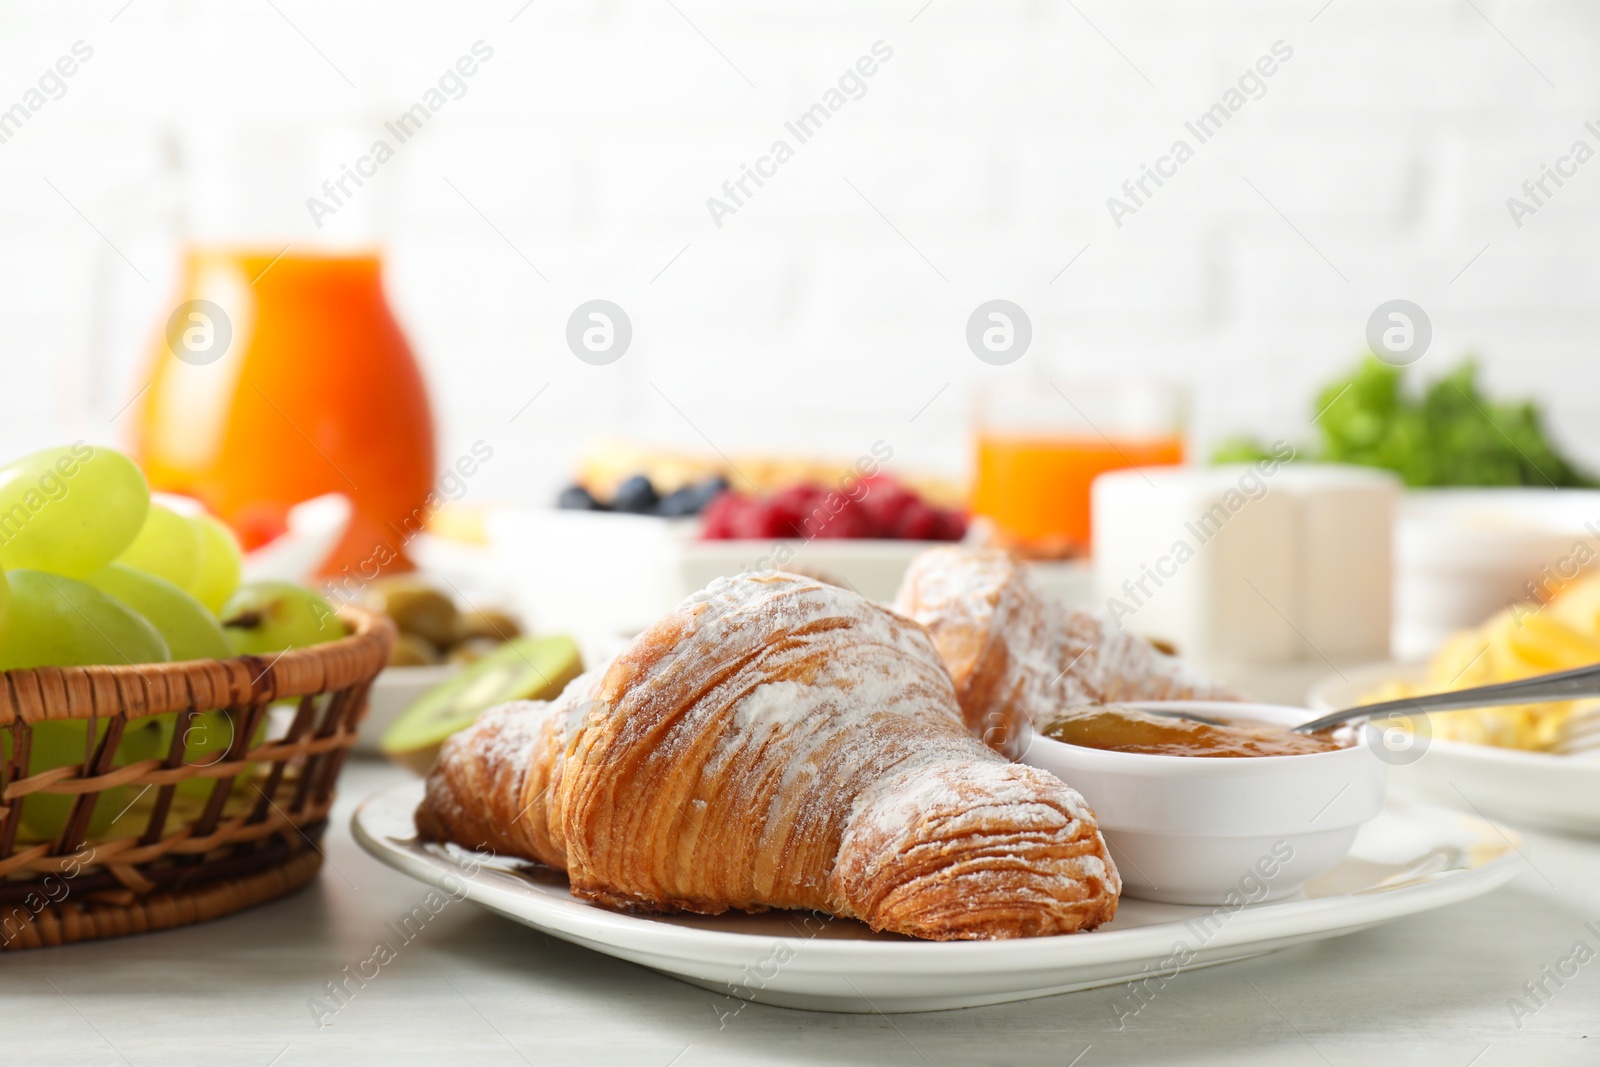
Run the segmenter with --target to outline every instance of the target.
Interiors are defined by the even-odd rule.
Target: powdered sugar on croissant
[[[944,547],[925,551],[909,567],[896,598],[896,609],[927,627],[952,677],[968,726],[1003,753],[1017,755],[1028,724],[1071,704],[1167,699],[1234,700],[1239,696],[1229,688],[1210,683],[1176,657],[1165,655],[1140,636],[1118,629],[1090,610],[1065,606],[1036,589],[1025,565],[1002,551]]]
[[[1008,763],[966,731],[949,677],[926,633],[918,626],[849,592],[798,576],[767,572],[716,581],[637,638],[595,682],[580,678],[554,704],[498,708],[445,745],[417,820],[424,835],[476,846],[481,841],[567,870],[574,893],[621,907],[702,912],[797,907],[862,919],[875,928],[935,939],[1001,938],[1066,933],[1093,927],[1113,917],[1121,882],[1083,798],[1045,771]]]

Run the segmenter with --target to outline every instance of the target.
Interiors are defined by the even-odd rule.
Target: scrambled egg
[[[1476,628],[1454,634],[1432,658],[1426,678],[1420,682],[1392,681],[1370,695],[1371,700],[1384,700],[1503,682],[1600,663],[1600,574],[1572,582],[1546,603],[1516,603]],[[1597,707],[1595,699],[1533,705],[1515,705],[1432,715],[1431,726],[1435,737],[1529,750],[1546,750],[1559,738],[1563,726],[1575,713]]]

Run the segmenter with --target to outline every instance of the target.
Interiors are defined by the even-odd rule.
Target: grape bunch
[[[230,528],[208,515],[187,516],[152,500],[146,479],[135,462],[115,450],[81,443],[35,452],[0,469],[0,670],[48,666],[121,665],[274,653],[343,636],[345,631],[328,603],[312,591],[282,582],[241,583],[241,552]],[[91,738],[87,720],[63,720],[32,726],[27,773],[86,763],[107,727],[101,722]],[[113,766],[164,756],[173,744],[175,713],[130,722],[113,759]],[[205,764],[220,761],[232,741],[232,721],[223,710],[195,715],[184,737],[185,761]],[[59,834],[71,810],[73,797],[39,793],[24,800],[23,830],[35,839],[48,840]],[[123,786],[101,792],[88,832],[102,836],[128,801]],[[179,793],[209,794],[213,781],[194,778],[179,785]],[[0,759],[10,760],[11,733],[0,736]]]

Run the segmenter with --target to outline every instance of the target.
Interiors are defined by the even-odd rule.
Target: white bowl
[[[948,542],[859,539],[770,540],[699,540],[701,521],[612,513],[525,507],[496,510],[484,523],[501,574],[523,618],[537,630],[571,632],[586,649],[618,631],[637,632],[649,626],[684,599],[718,577],[765,568],[792,569],[833,578],[871,600],[891,603],[909,563],[920,553]],[[1051,593],[1073,601],[1090,600],[1090,568],[1085,560],[1036,567],[1037,578]]]
[[[369,690],[368,709],[359,729],[355,751],[377,755],[381,737],[409,706],[429,690],[448,679],[461,669],[461,665],[448,663],[436,665],[387,667],[378,674]]]
[[[1396,563],[1394,653],[1403,660],[1427,656],[1455,631],[1478,625],[1511,602],[1529,600],[1528,582],[1545,598],[1567,578],[1572,578],[1586,553],[1600,547],[1600,530],[1594,519],[1600,512],[1600,490],[1504,488],[1415,490],[1405,495],[1396,530]]]
[[[1384,805],[1387,765],[1376,756],[1365,727],[1353,746],[1329,752],[1275,757],[1207,758],[1115,752],[1065,744],[1036,733],[1029,740],[1022,762],[1050,771],[1084,795],[1094,813],[1124,882],[1124,895],[1145,900],[1194,905],[1257,903],[1293,895],[1309,880],[1332,869],[1348,853],[1360,826],[1379,815]],[[1204,702],[1140,702],[1140,706],[1193,710],[1219,719],[1243,718],[1292,726],[1316,716],[1309,710],[1272,705]]]

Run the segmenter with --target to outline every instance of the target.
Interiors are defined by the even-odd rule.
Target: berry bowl
[[[866,538],[703,539],[700,518],[664,518],[619,513],[526,507],[501,509],[487,516],[485,525],[497,574],[507,583],[519,613],[541,630],[571,632],[587,641],[620,631],[638,632],[715,577],[768,568],[798,572],[849,587],[874,600],[891,601],[909,561],[936,542]]]

